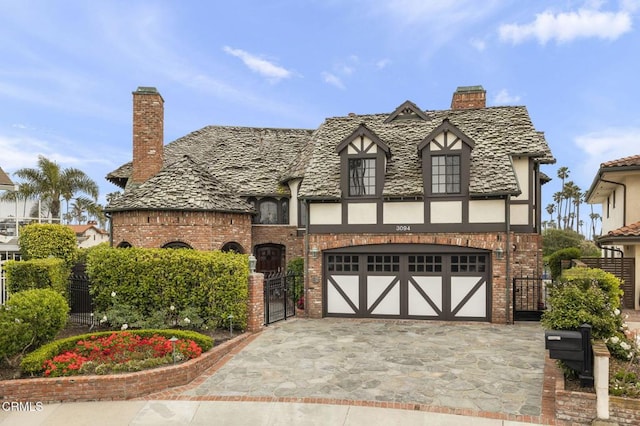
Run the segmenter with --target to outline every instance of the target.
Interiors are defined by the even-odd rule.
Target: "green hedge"
[[[207,252],[184,250],[128,248],[129,249],[100,248],[91,251],[88,255],[87,271],[91,282],[91,291],[96,311],[104,313],[115,307],[126,305],[127,311],[135,312],[138,318],[155,318],[165,316],[171,316],[184,311],[194,311],[211,326],[220,327],[229,325],[230,317],[234,327],[246,329],[247,317],[248,279],[249,274],[247,256],[235,253]]]
[[[42,346],[24,357],[21,362],[20,366],[23,373],[34,375],[40,374],[43,370],[43,365],[46,360],[64,352],[73,349],[78,341],[87,339],[92,336],[102,337],[109,336],[118,331],[104,331],[79,335],[57,340]],[[146,329],[144,330],[127,330],[128,333],[145,337],[151,337],[154,335],[159,335],[168,338],[175,337],[182,340],[192,340],[202,348],[204,353],[213,347],[214,342],[211,337],[192,331],[165,329]]]
[[[26,261],[7,261],[4,266],[6,272],[7,284],[7,291],[11,294],[26,290],[40,288],[51,288],[66,297],[67,293],[70,270],[64,260],[55,258],[47,258],[45,259],[34,259]]]
[[[19,243],[20,249],[23,259],[27,260],[34,259],[44,259],[52,257],[63,259],[70,268],[75,263],[78,253],[76,236],[72,229],[66,226],[57,224],[29,224],[20,228]]]
[[[562,273],[562,260],[568,260],[579,259],[581,256],[581,249],[574,247],[562,249],[555,252],[549,256],[548,261],[552,279],[557,279]]]
[[[11,295],[4,306],[0,306],[0,359],[8,360],[12,356],[26,352],[52,340],[65,326],[68,316],[69,306],[63,296],[51,289],[35,289],[19,292]]]

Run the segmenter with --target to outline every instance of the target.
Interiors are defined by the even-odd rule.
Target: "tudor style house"
[[[155,88],[139,87],[133,94],[133,161],[108,174],[107,179],[124,189],[123,195],[111,201],[106,211],[111,218],[113,246],[186,247],[202,250],[228,250],[256,254],[259,272],[280,271],[293,257],[305,257],[305,303],[309,316],[433,319],[511,322],[511,279],[516,276],[541,276],[542,267],[541,240],[541,188],[548,178],[540,171],[540,165],[555,162],[543,134],[535,129],[525,107],[486,107],[486,93],[481,86],[459,87],[454,94],[450,110],[425,110],[408,100],[389,113],[328,118],[316,129],[285,129],[209,126],[163,145],[163,99]]]
[[[623,307],[630,309],[640,309],[640,263],[635,260],[640,254],[640,155],[636,155],[602,163],[585,197],[587,204],[600,204],[602,208],[602,235],[595,240],[598,246],[602,248],[603,257],[610,260],[609,264],[619,266],[609,270],[623,278]]]

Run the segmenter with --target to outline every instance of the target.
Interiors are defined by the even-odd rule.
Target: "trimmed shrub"
[[[30,224],[24,226],[20,229],[19,242],[20,249],[23,259],[27,260],[34,259],[44,259],[52,257],[64,260],[69,268],[74,264],[77,257],[77,242],[75,234],[72,229],[66,226],[57,224]]]
[[[91,281],[91,292],[98,317],[106,317],[106,321],[113,326],[144,327],[151,321],[158,326],[164,321],[166,326],[172,326],[189,315],[191,320],[202,319],[205,327],[227,327],[231,321],[236,328],[245,329],[247,320],[248,277],[249,273],[247,256],[235,253],[207,252],[184,250],[130,248],[126,250],[111,248],[97,248],[88,254],[87,272]]]
[[[544,312],[541,321],[543,326],[548,329],[567,330],[578,330],[581,325],[586,323],[592,326],[592,336],[596,339],[606,339],[620,332],[622,327],[622,318],[620,314],[620,299],[622,295],[619,279],[613,275],[599,269],[583,268],[573,268],[565,271],[557,283],[550,285],[548,299],[550,309]]]
[[[45,259],[34,259],[26,261],[7,261],[4,266],[6,271],[7,287],[9,294],[31,289],[44,288],[51,288],[66,297],[70,270],[62,259],[50,258]]]
[[[88,339],[92,336],[102,337],[111,335],[115,331],[104,331],[79,335],[57,340],[42,346],[38,349],[25,356],[22,360],[20,365],[23,373],[34,375],[39,374],[44,370],[43,366],[45,361],[52,358],[57,355],[74,348],[78,341]],[[192,340],[206,352],[214,346],[214,342],[212,338],[196,332],[181,330],[155,329],[147,329],[143,330],[127,330],[128,333],[145,337],[150,337],[154,335],[159,335],[169,338],[174,337],[185,340]]]
[[[581,249],[574,247],[562,249],[555,252],[549,256],[548,261],[552,279],[557,279],[562,273],[562,261],[565,260],[579,259],[581,256]]]
[[[7,359],[15,355],[24,353],[52,340],[66,325],[69,307],[63,296],[51,289],[34,289],[12,294],[5,305],[0,308],[0,358]]]

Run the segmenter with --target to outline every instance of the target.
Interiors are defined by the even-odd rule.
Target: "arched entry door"
[[[255,254],[257,261],[256,272],[267,273],[279,272],[285,268],[285,246],[276,244],[262,244],[255,247]]]

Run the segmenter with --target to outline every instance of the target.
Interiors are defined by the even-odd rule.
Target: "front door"
[[[255,247],[256,254],[255,255],[257,259],[256,272],[267,273],[267,274],[282,271],[284,267],[284,246],[275,244],[265,244]]]

